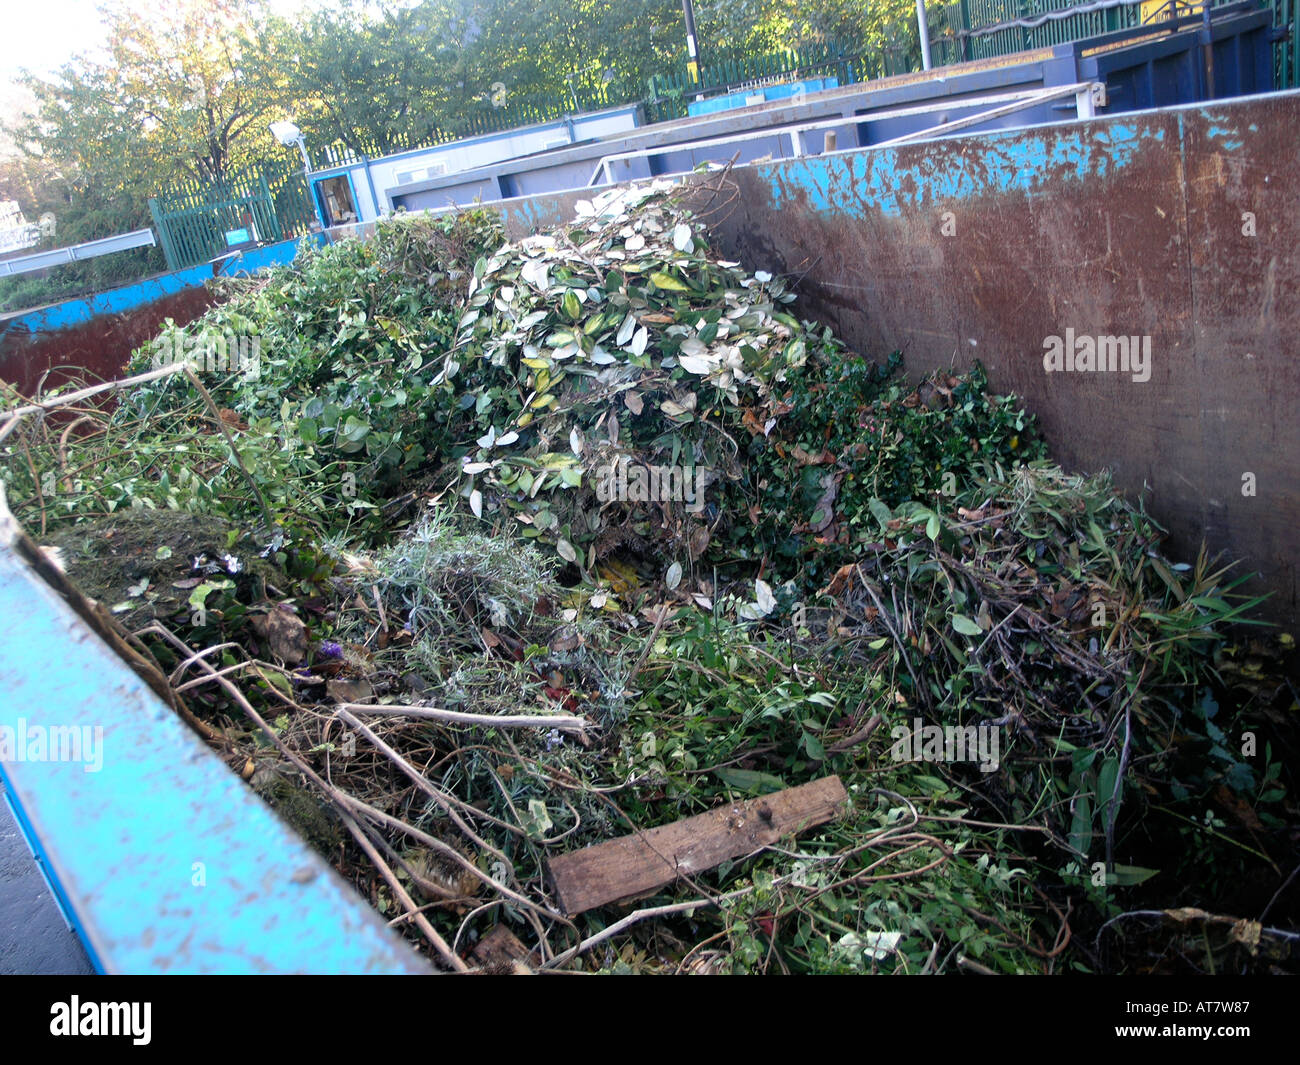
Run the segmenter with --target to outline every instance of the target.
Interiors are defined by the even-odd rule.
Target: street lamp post
[[[311,173],[311,162],[305,144],[304,138],[300,130],[294,123],[287,121],[278,121],[270,124],[270,131],[280,144],[285,147],[297,146],[303,158],[305,175]]]
[[[916,0],[916,6],[923,70],[930,71],[932,64],[930,42],[928,34],[928,21],[925,0]]]
[[[702,89],[702,81],[693,5],[693,0],[683,0],[683,6],[687,38],[688,56],[688,73],[692,82]]]
[[[269,129],[277,141],[284,147],[298,147],[303,160],[304,176],[309,197],[318,222],[322,229],[326,228],[315,196],[312,191],[310,178],[312,166],[303,135],[298,127],[291,121],[278,121],[270,124]]]

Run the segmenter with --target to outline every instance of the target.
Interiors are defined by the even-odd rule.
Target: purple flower
[[[339,643],[327,640],[322,640],[319,646],[319,654],[321,658],[328,659],[340,659],[343,655],[343,651],[342,647]]]

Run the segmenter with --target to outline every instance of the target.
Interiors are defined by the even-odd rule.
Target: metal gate
[[[169,268],[174,270],[209,261],[227,250],[227,233],[246,229],[248,239],[264,244],[306,234],[314,217],[303,173],[296,169],[250,168],[217,182],[202,184],[194,182],[178,186],[149,200],[150,210]]]

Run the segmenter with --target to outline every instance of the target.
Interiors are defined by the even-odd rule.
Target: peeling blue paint
[[[1063,180],[1083,182],[1114,177],[1133,161],[1146,140],[1164,141],[1165,131],[1161,126],[1115,120],[1100,126],[1067,126],[979,134],[946,142],[963,146],[959,166],[953,166],[953,153],[945,153],[941,162],[930,165],[924,157],[916,159],[916,146],[871,148],[851,155],[805,157],[756,166],[770,185],[775,206],[781,210],[799,200],[818,212],[856,212],[868,205],[893,217],[942,201],[948,202],[1017,189],[1029,195]]]
[[[1244,146],[1244,142],[1241,138],[1239,129],[1233,126],[1211,125],[1205,130],[1208,138],[1222,141],[1219,146],[1226,150],[1233,151],[1239,150]]]
[[[6,696],[0,703],[0,723],[9,737],[58,736],[52,729],[100,728],[94,759],[78,742],[77,759],[55,760],[27,757],[28,741],[15,742],[0,770],[23,825],[98,971],[112,973],[427,973],[428,967],[295,833],[280,820],[9,547],[0,544],[0,672]]]

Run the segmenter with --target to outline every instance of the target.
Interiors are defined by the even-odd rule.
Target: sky
[[[61,66],[77,54],[94,50],[102,40],[104,33],[98,10],[101,0],[9,0],[4,9],[4,33],[0,35],[0,83],[10,84],[21,68],[27,67],[36,73],[47,73]],[[324,0],[271,0],[270,7],[278,13],[287,14],[307,6],[324,6]],[[146,10],[157,5],[157,0],[138,0],[138,6]]]
[[[0,38],[0,79],[9,83],[23,66],[43,73],[59,67],[77,53],[92,49],[103,36],[97,10],[98,0],[21,0],[7,5],[4,15],[5,31]]]

